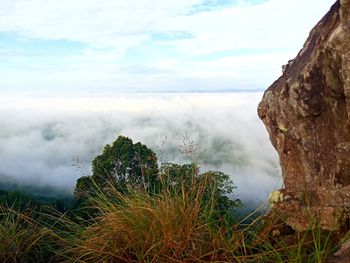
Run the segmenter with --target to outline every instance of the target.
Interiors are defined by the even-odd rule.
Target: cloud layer
[[[310,30],[330,7],[334,0],[280,0],[258,1],[249,0],[215,1],[193,0],[165,0],[156,3],[150,0],[131,0],[125,1],[103,0],[65,0],[57,1],[35,0],[0,0],[0,37],[3,41],[0,45],[0,85],[3,89],[14,90],[37,89],[50,90],[72,89],[137,90],[187,90],[190,86],[199,89],[251,88],[265,87],[280,75],[281,65],[294,57],[304,42]]]
[[[74,165],[74,159],[79,158],[89,172],[91,160],[101,152],[105,144],[113,142],[119,134],[128,136],[147,145],[157,153],[161,162],[171,161],[182,162],[186,161],[180,151],[185,136],[201,145],[201,161],[203,170],[217,169],[229,173],[237,186],[240,197],[246,200],[263,201],[267,199],[267,193],[273,189],[281,186],[281,177],[278,167],[277,156],[268,139],[267,133],[256,113],[256,107],[262,93],[198,94],[122,94],[108,98],[104,97],[66,98],[4,97],[0,97],[0,121],[2,127],[0,131],[0,176],[19,179],[23,183],[30,183],[40,186],[53,186],[67,192],[72,192],[76,179],[83,174]]]

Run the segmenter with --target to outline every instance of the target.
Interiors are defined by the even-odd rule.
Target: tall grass
[[[47,252],[48,254],[47,247],[48,242],[44,242],[50,234],[50,230],[42,226],[36,221],[32,219],[32,211],[28,210],[19,212],[8,207],[0,207],[0,262],[42,262]]]
[[[166,184],[158,194],[151,194],[143,189],[129,189],[126,194],[121,194],[111,184],[108,191],[98,191],[91,196],[92,209],[98,212],[96,217],[88,220],[47,210],[39,213],[28,209],[19,212],[10,207],[0,207],[0,262],[162,262],[166,263],[179,262],[291,262],[299,263],[308,262],[322,263],[336,248],[337,238],[334,233],[324,231],[317,225],[302,233],[295,232],[285,224],[281,215],[256,216],[256,211],[240,220],[234,221],[218,217],[214,210],[215,194],[210,195],[205,191],[210,178],[203,180],[192,180],[191,185],[176,185]]]
[[[327,256],[334,252],[336,240],[333,233],[324,231],[318,226],[302,233],[295,232],[287,226],[280,215],[256,216],[258,210],[237,222],[223,218],[218,218],[213,207],[215,195],[210,196],[209,202],[205,190],[210,179],[198,181],[193,180],[191,186],[172,186],[167,184],[159,194],[151,194],[141,189],[130,189],[127,195],[121,194],[112,187],[106,196],[101,192],[93,197],[93,209],[98,211],[99,215],[92,224],[83,229],[77,239],[73,240],[72,247],[66,250],[67,262],[193,262],[311,262],[323,263]],[[110,195],[117,198],[110,200]]]
[[[60,262],[67,258],[63,251],[71,245],[72,241],[79,233],[78,229],[82,229],[82,226],[74,221],[69,217],[49,207],[38,207],[32,208],[30,204],[25,205],[25,209],[20,208],[14,203],[10,204],[0,205],[0,262],[10,263],[33,262],[37,263],[42,262],[46,263],[53,262]]]
[[[94,224],[86,228],[85,232],[81,240],[78,240],[74,247],[68,251],[72,256],[71,260],[77,262],[190,262],[197,261],[218,262],[227,261],[233,257],[232,252],[236,250],[240,244],[239,236],[228,238],[227,230],[213,226],[211,220],[212,202],[203,203],[207,180],[203,180],[199,182],[194,181],[191,188],[183,186],[174,189],[167,186],[158,194],[151,195],[147,191],[137,190],[130,190],[127,195],[123,195],[111,188],[109,194],[113,193],[117,197],[118,202],[110,202],[106,196],[100,195],[94,198],[95,209],[99,209],[99,216]]]

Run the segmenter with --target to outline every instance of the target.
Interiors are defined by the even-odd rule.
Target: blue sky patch
[[[159,59],[174,58],[180,58],[184,56],[180,54],[173,48],[166,45],[161,45],[154,40],[149,40],[144,42],[139,46],[133,47],[128,49],[120,61],[123,64],[128,64],[151,63],[154,61]],[[158,41],[167,41],[163,38],[158,38]]]
[[[0,48],[12,50],[15,50],[25,56],[35,56],[42,55],[57,56],[74,55],[81,52],[85,47],[86,49],[86,44],[83,43],[64,40],[48,40],[33,38],[28,38],[22,37],[18,35],[0,32]],[[6,54],[2,54],[3,57]]]
[[[266,2],[269,0],[204,0],[201,4],[195,5],[191,8],[190,15],[202,12],[207,11],[219,10],[225,8],[238,5],[240,4],[251,5],[261,4]]]
[[[59,65],[65,64],[65,58],[80,55],[87,45],[82,43],[64,40],[47,40],[32,38],[25,38],[18,35],[6,33],[0,33],[0,68],[16,68],[37,69],[52,68]]]
[[[274,48],[263,48],[259,49],[249,48],[246,48],[242,49],[237,49],[222,51],[212,53],[201,56],[199,56],[195,57],[196,61],[208,61],[215,60],[227,57],[238,56],[245,56],[250,55],[248,56],[260,55],[276,53],[281,52],[287,52],[290,50],[282,48],[278,49]]]
[[[153,40],[160,41],[171,41],[185,39],[189,39],[194,38],[194,35],[188,32],[184,31],[173,31],[171,32],[154,32],[150,34],[150,35]]]

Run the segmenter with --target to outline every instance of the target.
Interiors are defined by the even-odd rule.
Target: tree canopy
[[[85,176],[78,179],[75,193],[77,197],[81,191],[89,191],[96,187],[103,189],[112,183],[117,190],[123,193],[127,192],[127,186],[140,187],[147,189],[155,184],[158,177],[158,171],[157,158],[155,153],[145,145],[144,145],[139,142],[134,144],[130,138],[122,136],[119,136],[115,142],[111,145],[107,144],[104,148],[103,153],[95,158],[92,162],[92,176]]]
[[[134,190],[139,189],[145,190],[149,193],[154,194],[158,193],[166,188],[172,191],[183,190],[190,191],[194,183],[205,182],[204,196],[203,201],[208,202],[215,200],[213,208],[219,213],[237,208],[241,204],[239,199],[233,199],[233,192],[235,187],[229,176],[223,172],[215,171],[200,173],[199,165],[194,163],[188,164],[162,163],[159,169],[158,167],[156,154],[146,146],[139,142],[135,144],[129,137],[119,136],[112,145],[106,145],[101,155],[97,156],[92,162],[92,175],[79,178],[76,185],[75,194],[76,199],[82,204],[86,202],[85,197],[93,195],[110,187],[123,194],[128,194],[130,187]]]

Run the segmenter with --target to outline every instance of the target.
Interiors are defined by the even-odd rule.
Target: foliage
[[[116,189],[111,189],[107,196],[101,193],[93,198],[95,206],[100,212],[94,224],[87,227],[80,239],[73,244],[72,249],[68,249],[67,253],[71,255],[71,260],[81,262],[184,262],[196,260],[208,262],[223,261],[228,262],[232,255],[233,247],[240,243],[233,237],[228,239],[224,234],[224,229],[209,223],[210,217],[207,213],[212,205],[208,202],[203,202],[209,180],[191,180],[191,185],[174,186],[168,185],[158,194],[152,194],[142,189],[131,190],[126,194],[122,194]],[[109,201],[108,195],[117,195],[120,202],[117,204]]]
[[[31,259],[35,262],[34,258],[40,257],[39,253],[40,247],[38,243],[45,234],[41,231],[23,214],[16,213],[15,211],[2,208],[1,211],[0,238],[1,245],[0,248],[0,262],[23,262],[27,261]]]
[[[195,180],[200,182],[207,179],[203,201],[208,203],[213,201],[208,197],[215,196],[216,203],[212,203],[211,210],[215,211],[216,215],[213,219],[219,214],[231,215],[233,210],[240,207],[241,203],[239,199],[233,199],[233,194],[235,187],[227,174],[216,171],[210,171],[205,173],[201,173],[198,165],[193,163],[180,165],[171,163],[163,163],[158,171],[157,158],[154,152],[141,143],[134,144],[132,140],[126,137],[119,136],[112,146],[106,145],[102,154],[98,156],[93,160],[92,167],[93,172],[92,176],[84,176],[78,179],[75,187],[76,206],[79,216],[85,218],[94,217],[98,215],[98,211],[93,207],[90,199],[97,193],[107,194],[109,188],[116,189],[119,193],[127,194],[130,189],[142,189],[152,194],[160,193],[164,187],[171,186],[171,189],[179,191],[183,186],[188,191]],[[115,196],[110,195],[110,199],[118,200]]]
[[[335,250],[337,241],[332,233],[322,231],[320,227],[302,233],[298,233],[287,227],[282,218],[272,214],[256,217],[255,212],[233,224],[229,222],[222,224],[221,220],[226,221],[225,217],[218,214],[212,207],[217,196],[213,190],[208,197],[206,190],[211,182],[207,179],[198,180],[190,180],[190,185],[167,184],[159,194],[151,194],[141,189],[130,190],[127,194],[123,194],[114,189],[107,195],[101,193],[93,197],[95,208],[99,210],[99,215],[92,224],[86,226],[77,238],[65,252],[70,261],[79,262],[272,262],[322,262]],[[120,203],[110,202],[108,197],[110,194],[118,196]],[[214,215],[218,220],[213,221]]]
[[[127,185],[132,185],[136,187],[142,187],[146,189],[154,185],[158,175],[158,170],[156,154],[146,146],[138,142],[135,145],[131,139],[120,135],[112,145],[106,145],[103,151],[103,153],[95,158],[92,163],[92,168],[93,172],[92,176],[86,176],[78,179],[76,186],[75,195],[78,199],[82,193],[97,189],[95,187],[102,189],[108,187],[110,182],[114,182],[114,186],[121,192],[124,193],[127,189]]]
[[[40,204],[37,201],[37,200],[32,197],[28,195],[26,195],[19,191],[8,191],[0,190],[0,205],[4,206],[11,207],[15,210],[19,211],[23,211],[29,208],[39,209]]]
[[[5,205],[0,205],[0,262],[56,262],[57,257],[56,256],[63,247],[63,243],[58,236],[58,233],[63,229],[62,224],[60,227],[56,227],[62,215],[61,214],[49,209],[45,209],[41,206],[28,207],[24,209],[17,207]]]
[[[337,247],[337,237],[334,233],[323,231],[320,226],[301,233],[296,233],[287,227],[280,215],[272,215],[257,217],[251,214],[234,224],[221,224],[219,220],[226,220],[219,213],[217,222],[212,220],[215,210],[211,209],[217,196],[213,190],[208,196],[206,190],[211,180],[207,179],[191,180],[191,186],[166,184],[158,194],[150,193],[141,188],[129,189],[126,195],[110,187],[107,194],[95,193],[91,198],[94,206],[99,212],[99,216],[95,218],[92,224],[83,219],[75,220],[69,216],[49,209],[16,211],[10,207],[0,206],[0,262],[194,262],[323,262]],[[109,201],[112,194],[118,197],[119,203]]]
[[[162,185],[169,186],[173,190],[182,191],[183,187],[187,191],[191,191],[191,189],[195,183],[204,183],[205,187],[202,201],[203,205],[211,204],[210,209],[214,219],[216,217],[226,215],[228,218],[234,210],[242,206],[241,200],[234,198],[234,191],[236,188],[228,175],[219,171],[211,171],[200,174],[198,165],[194,164],[186,164],[182,165],[170,163],[163,163],[160,169],[160,176],[164,182]]]
[[[158,170],[156,154],[146,146],[138,142],[135,145],[131,139],[120,135],[112,145],[106,145],[102,155],[96,157],[92,162],[93,176],[95,177],[95,181],[100,183],[102,185],[112,179],[116,180],[116,187],[119,191],[123,192],[127,184],[138,186],[142,186],[146,189],[149,185],[153,185],[157,177]]]
[[[140,143],[135,144],[128,138],[120,136],[111,146],[107,145],[102,154],[93,160],[93,174],[78,179],[75,192],[76,202],[75,207],[71,208],[62,200],[42,202],[18,191],[9,192],[0,190],[0,262],[181,262],[323,262],[336,250],[339,239],[336,234],[322,230],[320,225],[302,233],[297,233],[290,229],[280,215],[271,214],[256,217],[257,211],[242,218],[233,218],[232,211],[241,205],[240,200],[234,197],[235,187],[227,174],[217,171],[201,172],[197,164],[178,164],[168,163],[162,164],[158,170],[156,155],[149,149]]]

